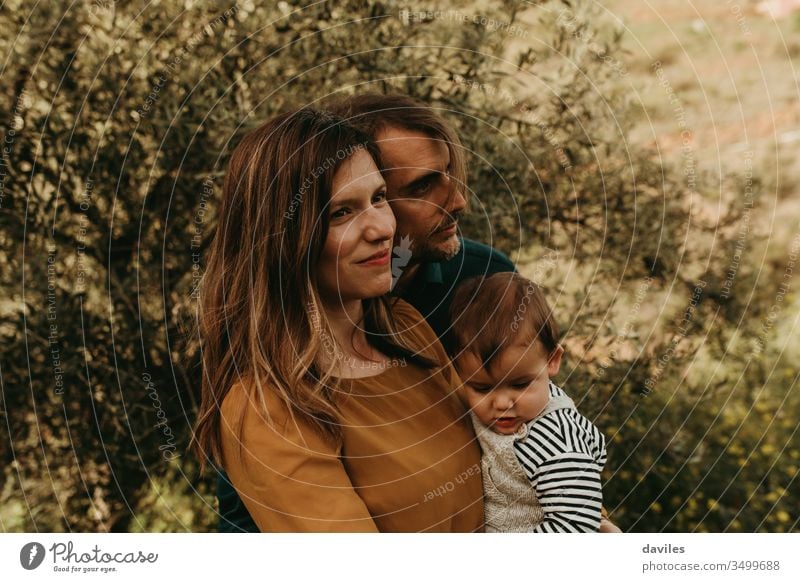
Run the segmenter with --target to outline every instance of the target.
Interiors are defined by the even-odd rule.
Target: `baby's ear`
[[[559,371],[564,350],[560,343],[551,353],[548,359],[548,374],[551,378],[557,375]]]

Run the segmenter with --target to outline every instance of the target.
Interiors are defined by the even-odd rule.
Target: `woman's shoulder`
[[[288,416],[288,408],[275,390],[267,386],[258,391],[252,381],[247,379],[241,379],[234,383],[224,398],[220,406],[220,411],[223,429],[233,431],[242,424],[259,423],[266,421],[265,410],[272,420],[278,420]],[[261,400],[263,396],[263,407]]]

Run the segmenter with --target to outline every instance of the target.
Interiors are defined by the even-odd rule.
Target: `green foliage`
[[[617,31],[587,2],[556,0],[535,3],[523,25],[517,2],[493,1],[457,10],[460,16],[409,17],[397,2],[370,0],[319,3],[301,9],[287,3],[84,2],[11,6],[0,13],[5,61],[0,121],[6,138],[0,228],[3,417],[10,437],[0,441],[4,470],[0,479],[0,521],[4,530],[145,531],[207,530],[215,526],[212,476],[197,477],[196,463],[186,453],[199,385],[196,338],[187,338],[203,251],[214,233],[214,212],[228,155],[242,133],[281,110],[363,90],[405,92],[426,100],[456,126],[468,151],[473,213],[462,222],[466,232],[519,257],[522,271],[536,274],[544,248],[558,252],[557,266],[547,280],[567,341],[570,364],[564,384],[609,437],[606,504],[621,527],[639,531],[786,531],[796,527],[798,442],[789,411],[796,409],[797,365],[768,349],[757,354],[736,335],[760,334],[763,310],[742,318],[750,289],[769,303],[776,290],[758,283],[749,247],[728,297],[721,293],[744,210],[729,200],[711,217],[701,177],[687,182],[687,171],[629,143],[630,130],[638,123]],[[522,37],[474,21],[473,15],[520,27]],[[682,321],[698,280],[707,282],[687,323]],[[658,362],[668,348],[673,354],[662,368]],[[735,200],[742,183],[729,184]]]

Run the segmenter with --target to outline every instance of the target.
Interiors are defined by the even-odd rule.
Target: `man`
[[[380,149],[387,187],[387,196],[397,221],[394,256],[392,262],[393,276],[398,276],[393,292],[410,303],[424,316],[441,340],[445,341],[450,322],[448,312],[454,291],[460,282],[471,277],[515,270],[513,263],[502,253],[483,244],[458,236],[458,219],[468,203],[464,154],[455,131],[429,107],[407,96],[368,94],[353,97],[333,105],[332,112],[356,125],[376,141]],[[222,473],[218,485],[221,518],[220,531],[259,531],[232,486]],[[616,528],[607,522],[602,529]]]
[[[373,138],[379,146],[387,189],[387,195],[397,222],[393,270],[399,277],[393,292],[413,305],[425,318],[441,339],[445,338],[449,322],[448,311],[453,292],[462,279],[502,271],[514,271],[514,265],[504,254],[483,244],[458,237],[458,219],[468,204],[464,151],[453,129],[428,106],[407,96],[367,94],[350,98],[332,107],[334,113],[348,120]]]

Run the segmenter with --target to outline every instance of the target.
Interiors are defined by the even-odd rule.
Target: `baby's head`
[[[464,384],[460,395],[483,424],[502,434],[514,434],[523,423],[533,419],[543,410],[549,399],[549,379],[558,373],[563,352],[552,312],[538,286],[516,273],[505,272],[471,279],[461,284],[456,291],[450,309],[452,325],[447,343],[451,358]]]

